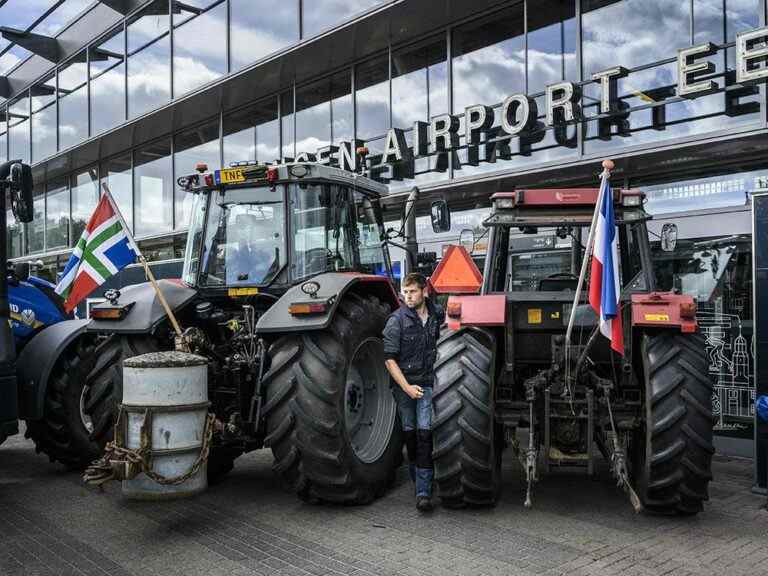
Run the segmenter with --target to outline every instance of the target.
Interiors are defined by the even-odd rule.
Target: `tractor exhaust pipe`
[[[403,224],[404,236],[404,244],[406,251],[405,269],[403,272],[403,277],[417,268],[417,264],[418,244],[416,236],[416,215],[415,206],[420,194],[419,188],[414,186],[409,194],[404,207],[404,220]]]

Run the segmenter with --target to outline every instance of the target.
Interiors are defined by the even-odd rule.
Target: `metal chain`
[[[152,469],[151,430],[152,411],[148,408],[144,414],[144,420],[140,434],[140,446],[136,449],[130,449],[120,445],[120,424],[124,410],[121,406],[115,426],[114,440],[107,443],[104,455],[89,466],[84,473],[83,480],[86,484],[100,486],[111,480],[119,480],[132,479],[142,472],[154,481],[162,485],[179,485],[198,473],[203,464],[208,460],[214,428],[215,414],[207,414],[202,442],[198,458],[188,471],[177,477],[166,477],[157,473]]]

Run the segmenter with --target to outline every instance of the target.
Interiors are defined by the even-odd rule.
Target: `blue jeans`
[[[401,423],[405,436],[405,441],[408,454],[410,475],[415,484],[416,497],[423,496],[430,497],[432,492],[433,469],[432,458],[432,418],[433,412],[431,387],[423,387],[423,396],[418,399],[411,399],[398,385],[394,385],[393,391],[397,404]]]

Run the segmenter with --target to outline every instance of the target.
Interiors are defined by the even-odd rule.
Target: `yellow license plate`
[[[666,322],[670,320],[669,314],[645,314],[643,318],[647,321]]]
[[[228,288],[228,296],[233,297],[245,296],[249,296],[258,294],[258,288],[254,287],[247,287],[243,288]]]
[[[528,324],[542,324],[542,309],[528,309],[527,313],[528,317]]]
[[[242,182],[246,180],[244,170],[242,169],[220,169],[220,175],[219,180],[221,184],[235,183]]]

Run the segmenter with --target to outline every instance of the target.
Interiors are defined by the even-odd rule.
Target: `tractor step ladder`
[[[544,391],[545,408],[544,421],[545,425],[544,436],[544,447],[545,471],[549,472],[552,468],[583,468],[589,476],[593,476],[594,470],[593,442],[595,413],[594,406],[594,392],[588,389],[585,398],[571,400],[567,399],[553,398],[548,387]],[[556,447],[552,445],[551,430],[552,420],[572,420],[581,428],[586,427],[587,451],[580,453],[563,453]]]

